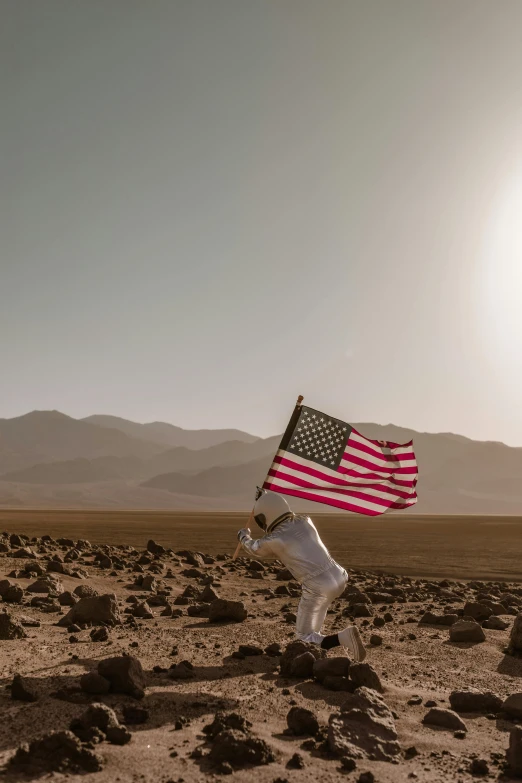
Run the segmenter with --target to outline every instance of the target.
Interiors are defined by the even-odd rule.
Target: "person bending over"
[[[293,514],[284,496],[258,488],[258,494],[253,513],[256,522],[266,535],[256,540],[252,539],[249,528],[242,528],[237,535],[244,549],[256,558],[274,558],[281,561],[302,586],[302,594],[297,611],[296,634],[299,639],[320,645],[324,650],[338,646],[346,647],[353,661],[364,661],[366,653],[358,628],[352,624],[336,634],[322,635],[321,630],[330,604],[344,592],[348,579],[348,573],[330,555],[310,517],[304,514]]]

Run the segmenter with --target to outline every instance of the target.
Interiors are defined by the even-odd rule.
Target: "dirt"
[[[495,698],[487,697],[483,711],[459,714],[466,730],[454,733],[459,721],[448,720],[448,727],[422,721],[431,709],[450,710],[450,693],[472,688],[504,699],[522,691],[522,658],[506,653],[513,623],[522,606],[522,583],[416,579],[403,575],[387,576],[353,566],[348,559],[339,558],[351,575],[346,595],[334,603],[327,617],[327,630],[333,633],[351,622],[353,605],[367,604],[369,615],[354,618],[369,652],[363,668],[332,664],[332,676],[317,678],[326,665],[313,663],[305,677],[281,676],[279,652],[295,639],[293,623],[284,619],[296,613],[299,592],[294,583],[278,580],[281,564],[268,563],[254,571],[245,557],[235,563],[212,548],[196,547],[200,555],[174,554],[166,534],[146,553],[147,534],[135,549],[120,541],[119,548],[100,547],[82,530],[89,541],[78,544],[8,539],[0,556],[0,581],[6,578],[24,590],[20,603],[3,602],[0,607],[21,623],[27,637],[0,640],[0,763],[5,781],[29,780],[49,773],[47,748],[58,742],[73,747],[72,762],[52,774],[54,779],[157,783],[215,780],[304,783],[308,781],[369,780],[397,783],[410,779],[441,783],[473,780],[472,771],[489,770],[490,779],[512,780],[504,764],[511,735],[522,719],[504,713]],[[57,624],[72,607],[60,604],[80,586],[93,588],[100,595],[115,595],[120,622],[107,627],[107,641],[93,641],[88,623],[65,628]],[[485,642],[450,643],[450,626],[418,623],[425,611],[462,618],[465,605],[490,601],[509,626],[504,630],[484,629]],[[92,703],[111,707],[132,738],[95,733],[90,743],[80,745],[68,734]],[[355,702],[362,715],[373,710],[371,746],[382,744],[381,731],[391,751],[386,762],[364,747],[344,757],[335,751],[359,741],[349,710]],[[199,608],[197,617],[188,613],[192,606],[206,607],[201,595],[209,584],[218,598],[243,603],[248,614],[243,621],[214,623]],[[136,658],[142,666],[124,662],[124,670],[138,673],[142,687],[119,693],[114,667],[121,671],[121,663],[99,663],[128,656]],[[50,596],[26,591],[42,569],[45,573],[50,565],[63,591]],[[300,736],[290,729],[287,715],[295,706],[312,712],[319,726],[308,716],[314,736]],[[27,770],[11,762],[22,743],[46,749]],[[37,701],[12,699],[11,685],[16,674]],[[134,606],[146,600],[152,613],[150,618],[134,617]],[[75,770],[79,759],[87,758],[100,771]],[[11,557],[21,543],[34,557]],[[88,690],[79,687],[82,675],[93,673]],[[344,648],[332,649],[327,659],[345,656]],[[51,732],[60,732],[42,745],[34,744]],[[368,644],[377,627],[380,644]],[[54,571],[55,566],[73,572],[84,578]],[[274,592],[281,585],[289,586],[286,595]],[[18,751],[22,759],[35,750]],[[184,538],[174,551],[189,545]],[[26,524],[15,532],[30,533]],[[498,609],[500,597],[509,604]]]

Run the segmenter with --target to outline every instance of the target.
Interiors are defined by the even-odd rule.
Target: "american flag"
[[[417,499],[416,489],[418,469],[412,441],[402,444],[388,442],[385,447],[376,440],[368,440],[347,423],[305,406],[297,405],[263,485],[265,489],[333,506],[359,514],[376,516],[395,509],[404,509],[416,503]]]

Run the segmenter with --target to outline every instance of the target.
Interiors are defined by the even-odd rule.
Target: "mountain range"
[[[260,438],[236,429],[188,430],[165,422],[138,423],[114,416],[98,415],[75,419],[57,411],[34,411],[19,417],[0,420],[0,507],[143,508],[202,510],[244,510],[250,508],[256,485],[262,484],[282,436]],[[477,441],[451,433],[422,433],[390,424],[354,423],[354,427],[367,437],[403,442],[413,439],[419,466],[418,502],[411,512],[433,514],[522,514],[522,448],[510,447],[502,443]],[[294,502],[294,507],[313,510],[315,504]]]

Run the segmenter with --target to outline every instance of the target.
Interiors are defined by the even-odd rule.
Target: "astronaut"
[[[249,528],[242,529],[236,534],[244,549],[256,558],[274,558],[281,561],[302,586],[302,594],[297,611],[296,634],[299,639],[320,645],[324,650],[340,646],[347,648],[351,659],[358,662],[364,660],[366,653],[358,628],[352,625],[335,634],[324,636],[321,632],[328,608],[334,599],[342,595],[348,580],[348,573],[330,555],[310,517],[292,512],[285,498],[278,493],[259,489],[253,513],[255,521],[266,534],[257,540],[252,539]]]

